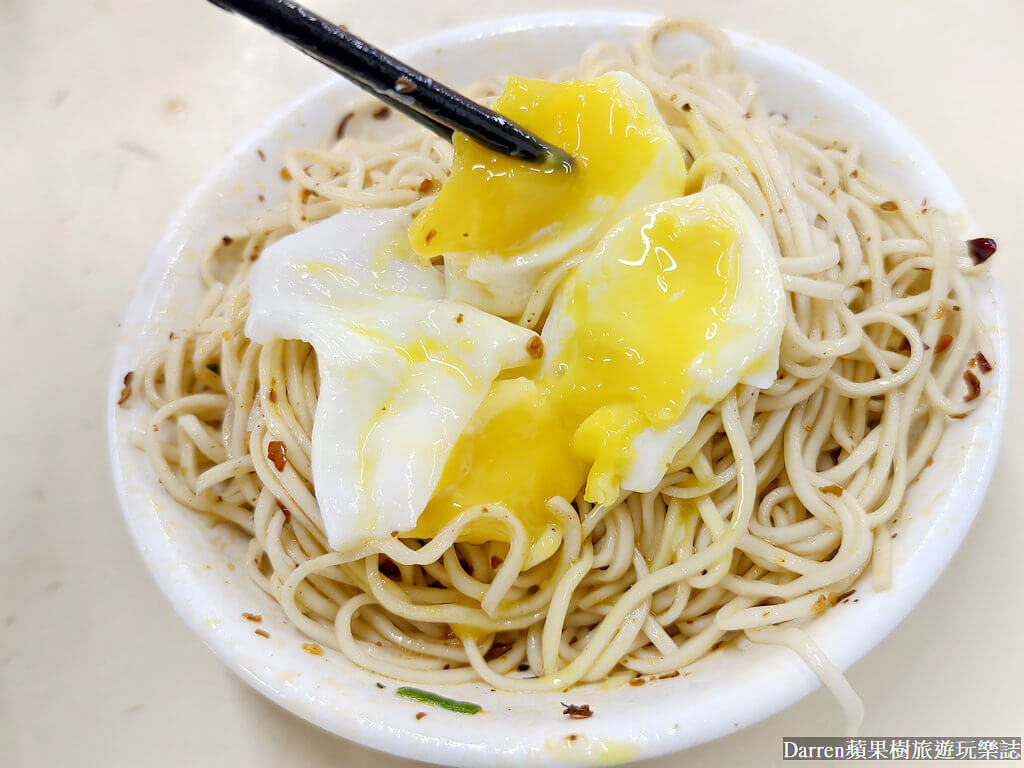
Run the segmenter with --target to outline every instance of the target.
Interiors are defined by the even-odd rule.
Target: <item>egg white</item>
[[[371,539],[411,529],[434,491],[451,448],[501,370],[530,361],[527,345],[537,334],[463,303],[444,299],[443,277],[438,269],[388,251],[405,242],[411,215],[407,210],[350,209],[279,241],[265,250],[250,275],[251,310],[245,334],[261,343],[276,337],[304,340],[314,346],[321,381],[312,437],[312,474],[324,530],[332,549],[347,551]],[[425,352],[413,360],[401,350],[417,350],[422,343]]]

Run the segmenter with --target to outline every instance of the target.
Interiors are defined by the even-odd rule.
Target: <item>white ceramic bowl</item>
[[[241,678],[279,705],[338,735],[389,753],[450,765],[520,765],[606,763],[651,757],[720,737],[783,709],[817,687],[814,675],[787,649],[746,644],[713,653],[688,668],[691,674],[645,686],[608,689],[593,685],[559,695],[516,695],[473,684],[449,687],[444,694],[481,703],[485,711],[471,718],[432,708],[427,719],[414,719],[423,706],[395,697],[396,684],[355,667],[337,652],[315,657],[300,650],[305,639],[288,624],[278,606],[249,582],[241,566],[245,537],[223,526],[212,528],[173,501],[153,478],[143,454],[131,447],[127,434],[143,420],[142,405],[128,410],[111,406],[109,417],[111,461],[125,518],[144,559],[169,600],[191,628]],[[988,278],[979,287],[979,311],[996,347],[995,391],[970,419],[951,423],[932,466],[908,494],[895,543],[894,585],[876,594],[867,582],[857,585],[858,602],[840,604],[810,624],[810,634],[834,662],[845,669],[886,636],[933,584],[964,536],[981,503],[995,461],[1008,388],[1006,325],[997,286]],[[365,98],[345,82],[333,80],[307,94],[240,145],[191,196],[149,258],[125,316],[108,395],[113,405],[124,375],[175,328],[186,324],[199,296],[197,253],[237,222],[284,198],[284,186],[277,174],[287,145],[325,145],[349,103]],[[815,123],[826,132],[862,136],[869,165],[914,197],[927,196],[930,204],[959,212],[964,205],[945,173],[905,129],[869,99],[833,75],[791,53],[735,34],[741,67],[759,76],[769,108],[787,113],[795,124]],[[449,30],[397,49],[396,54],[447,82],[460,85],[485,76],[515,73],[537,77],[574,62],[594,40],[626,41],[654,17],[624,13],[590,12],[513,18]],[[561,716],[560,700],[590,704],[596,715],[578,722]],[[261,613],[269,639],[255,635],[243,612]]]

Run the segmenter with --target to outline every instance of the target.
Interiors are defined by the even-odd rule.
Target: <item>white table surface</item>
[[[196,0],[140,3],[127,0],[0,0],[0,329],[4,330],[0,387],[0,766],[373,766],[377,768],[412,765],[337,739],[276,708],[229,673],[183,625],[147,574],[120,519],[108,468],[103,416],[106,380],[116,326],[145,255],[171,212],[214,162],[268,115],[326,76],[318,66],[252,27]],[[1011,327],[1024,322],[1024,163],[1021,152],[1024,3],[1017,0],[978,2],[861,0],[846,2],[707,0],[560,1],[554,8],[620,7],[699,15],[804,53],[861,87],[908,125],[947,169],[980,222],[1000,243],[995,268],[1010,299]],[[909,618],[848,675],[866,703],[866,735],[1020,735],[1024,729],[1023,601],[1021,597],[1022,503],[1016,480],[1024,467],[1022,385],[1018,375],[1000,464],[980,517],[948,570]],[[455,23],[508,13],[511,6],[497,1],[310,0],[309,5],[381,45],[393,44]],[[781,735],[834,734],[841,718],[828,694],[819,691],[785,712],[734,736],[650,765],[770,765],[779,761]],[[551,10],[544,0],[518,0],[517,11]],[[1017,361],[1024,359],[1020,332],[1013,343]]]

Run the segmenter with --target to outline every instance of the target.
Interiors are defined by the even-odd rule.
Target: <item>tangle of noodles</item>
[[[343,136],[331,149],[292,149],[286,158],[291,180],[288,208],[261,217],[208,252],[199,269],[207,291],[195,320],[143,367],[144,394],[155,410],[142,442],[157,476],[177,502],[239,527],[252,537],[247,550],[248,573],[304,634],[376,672],[423,685],[479,680],[512,691],[555,691],[581,682],[675,671],[741,633],[754,642],[785,644],[800,654],[838,695],[851,724],[860,720],[860,702],[841,675],[797,627],[835,603],[869,567],[875,587],[884,588],[891,578],[891,531],[908,486],[928,464],[949,419],[963,417],[977,405],[963,390],[977,351],[992,355],[974,314],[969,278],[980,271],[942,213],[906,199],[863,167],[856,142],[798,132],[762,105],[754,79],[734,69],[734,52],[723,33],[698,23],[675,21],[656,24],[631,50],[605,42],[590,47],[576,69],[552,76],[586,79],[620,69],[646,83],[690,164],[686,194],[719,182],[734,188],[761,219],[779,255],[789,305],[778,380],[766,391],[740,386],[707,415],[654,492],[626,495],[609,507],[556,498],[550,501],[560,520],[563,544],[551,558],[524,571],[525,532],[509,511],[489,507],[508,527],[511,544],[455,544],[459,531],[481,512],[471,508],[429,541],[390,538],[374,543],[354,561],[328,549],[310,475],[311,433],[318,389],[317,360],[308,344],[281,339],[262,346],[245,338],[249,267],[268,244],[348,206],[426,206],[451,169],[452,146],[419,128],[381,144]],[[663,62],[653,52],[658,36],[671,32],[697,33],[708,43],[692,60]],[[568,264],[543,279],[522,318],[541,319]],[[270,441],[283,441],[288,462],[278,472],[267,458]],[[501,89],[496,81],[466,90],[485,102]],[[357,109],[349,131],[377,108]]]

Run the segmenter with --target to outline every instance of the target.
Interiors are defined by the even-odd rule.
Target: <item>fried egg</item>
[[[738,193],[723,186],[713,186],[699,193],[648,206],[632,214],[610,231],[562,286],[543,329],[544,361],[532,375],[497,380],[449,456],[439,485],[413,533],[432,536],[462,510],[480,504],[501,504],[521,520],[535,547],[550,551],[553,516],[546,503],[555,495],[571,501],[582,491],[586,501],[610,504],[624,491],[649,491],[656,487],[676,453],[691,437],[705,414],[740,382],[764,388],[775,380],[786,312],[779,264],[770,240]],[[501,540],[505,535],[498,523],[479,518],[463,533],[469,541]]]
[[[508,159],[456,135],[454,171],[430,205],[413,216],[409,211],[348,210],[267,248],[249,279],[253,305],[246,333],[257,342],[279,337],[304,339],[316,350],[320,381],[311,456],[316,497],[331,548],[346,551],[388,534],[430,539],[470,508],[482,511],[460,532],[460,541],[510,541],[515,534],[501,516],[482,513],[489,505],[504,507],[527,533],[530,566],[555,552],[562,535],[549,502],[553,497],[610,505],[625,491],[651,491],[707,412],[739,383],[768,387],[775,379],[786,308],[775,247],[738,193],[719,185],[682,198],[686,161],[644,86],[627,74],[613,73],[593,81],[557,84],[512,78],[494,107],[575,156],[572,172]],[[502,319],[520,314],[540,281],[558,265],[561,279],[540,335]]]
[[[635,209],[681,195],[685,180],[685,160],[645,85],[624,72],[612,72],[595,80],[558,83],[512,77],[492,107],[573,156],[576,164],[570,173],[560,166],[539,166],[500,155],[456,133],[454,170],[431,205],[418,215],[409,232],[412,245],[425,261],[444,256],[446,298],[468,302],[493,314],[519,318],[541,277],[555,266],[587,252],[616,223]]]
[[[314,486],[325,533],[332,549],[347,550],[373,539],[412,528],[439,481],[449,452],[501,370],[530,362],[540,355],[540,338],[535,333],[463,303],[445,300],[442,273],[413,259],[405,234],[412,216],[407,210],[351,209],[278,241],[264,251],[250,275],[251,308],[245,335],[260,343],[275,338],[300,339],[314,346],[319,373],[319,395],[314,419],[311,460]]]

